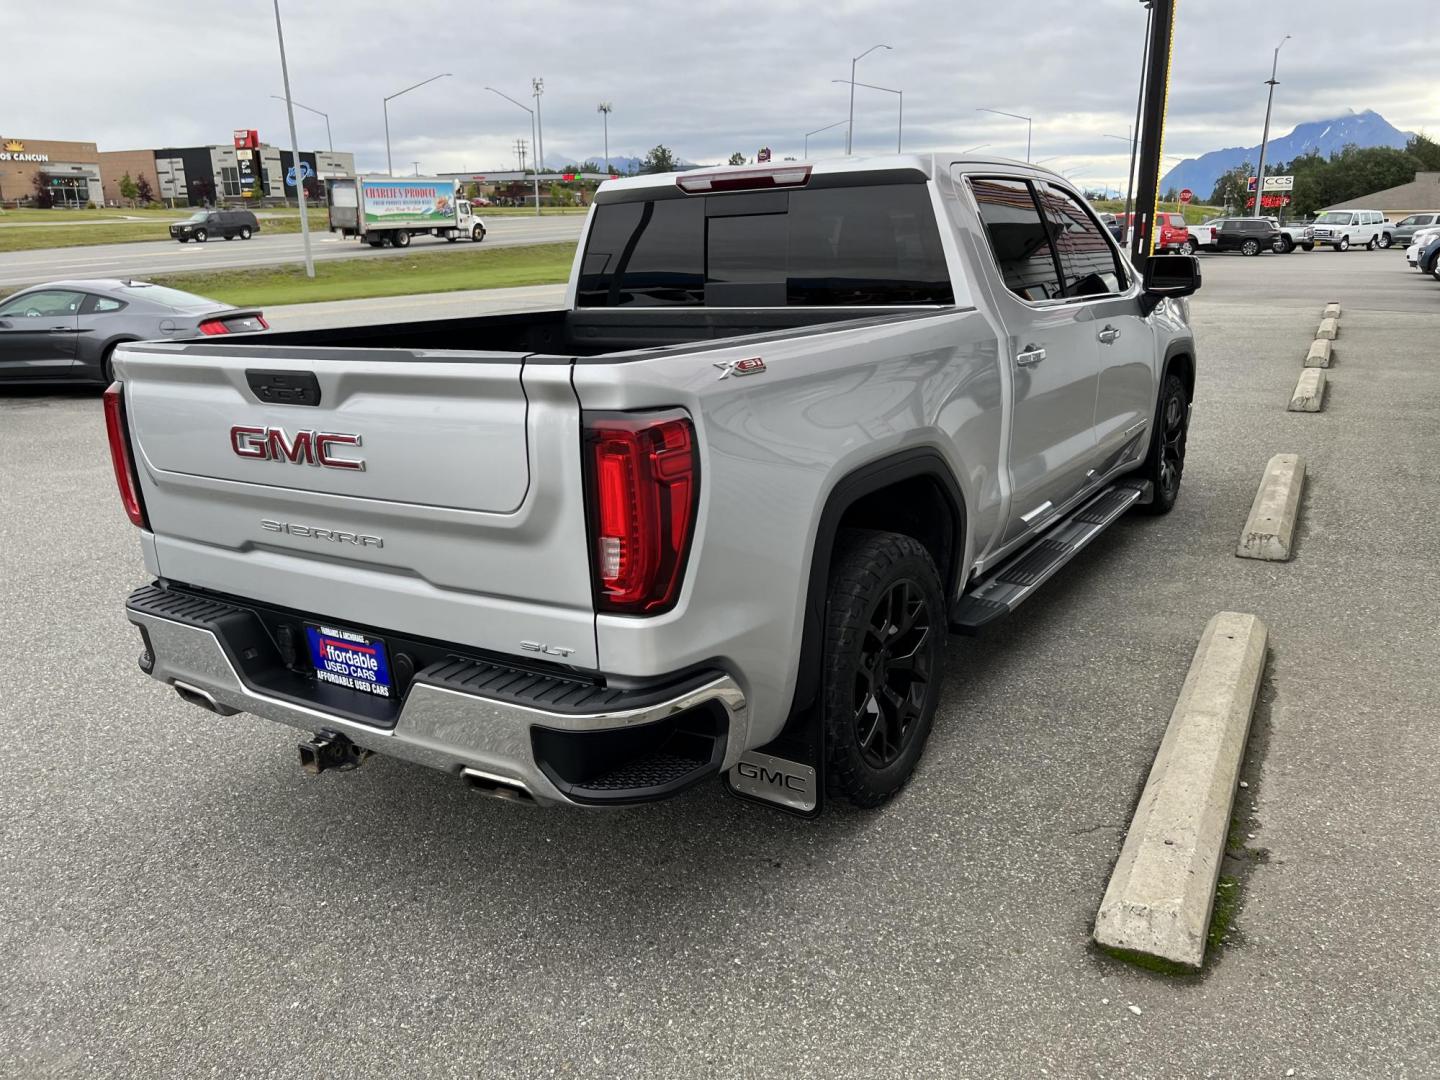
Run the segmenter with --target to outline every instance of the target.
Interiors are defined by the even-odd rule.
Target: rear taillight
[[[215,319],[202,321],[198,326],[199,333],[209,336],[225,335],[230,333],[230,329],[223,320]]]
[[[802,187],[808,185],[812,168],[809,164],[755,169],[733,169],[720,172],[703,173],[695,172],[681,174],[676,180],[677,187],[688,194],[701,194],[715,192],[743,190],[759,190]]]
[[[117,485],[124,509],[134,525],[141,528],[148,528],[136,471],[131,452],[121,383],[115,381],[104,391],[103,400],[109,446]]]
[[[586,417],[586,467],[597,609],[632,614],[654,614],[672,608],[678,597],[698,506],[699,464],[693,424],[682,412],[638,416],[609,414]]]

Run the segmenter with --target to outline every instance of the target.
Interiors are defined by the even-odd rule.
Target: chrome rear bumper
[[[536,759],[531,734],[537,729],[564,734],[614,732],[661,724],[701,710],[721,710],[723,742],[705,773],[711,776],[733,766],[745,748],[749,713],[743,692],[731,676],[719,672],[665,700],[630,709],[579,714],[551,711],[429,683],[422,671],[409,686],[394,727],[383,728],[267,694],[246,683],[214,630],[131,608],[127,608],[128,619],[142,629],[148,647],[149,675],[176,688],[184,699],[217,712],[243,711],[308,732],[340,734],[361,748],[455,774],[478,773],[522,788],[539,803],[587,804],[602,801],[627,802],[622,794],[599,799],[576,797],[570,785],[556,779]]]

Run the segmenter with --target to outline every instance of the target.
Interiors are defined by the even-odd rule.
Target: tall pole
[[[903,90],[899,92],[899,110],[897,120],[897,153],[902,152],[903,134]]]
[[[1153,9],[1147,1],[1147,16],[1144,46],[1142,50],[1142,64],[1138,90],[1135,122],[1131,136],[1131,152],[1126,191],[1125,230],[1133,228],[1132,209],[1132,197],[1139,141],[1138,136],[1142,117],[1142,113],[1149,67],[1149,53],[1154,15]]]
[[[322,116],[325,120],[327,131],[327,139],[329,150],[333,153],[333,138],[331,134],[330,121],[328,114],[322,111],[295,101],[290,101],[293,106]],[[286,98],[278,95],[269,95],[274,100],[286,101]]]
[[[847,132],[846,155],[849,156],[853,151],[853,124],[854,102],[855,74],[858,61],[877,49],[891,50],[891,46],[887,44],[877,44],[859,55],[852,58],[852,66],[850,76],[849,108]]]
[[[308,223],[308,215],[293,104],[290,95],[290,86],[279,4],[279,0],[274,0],[274,7],[280,56],[282,68],[282,76],[292,148],[292,155],[298,200],[306,276],[313,279],[315,274]]]
[[[802,156],[808,159],[808,138],[814,135],[846,124],[847,120],[840,120],[811,131],[804,134],[804,139]]]
[[[1164,125],[1168,100],[1169,73],[1175,14],[1175,0],[1151,0],[1150,30],[1146,52],[1147,62],[1141,124],[1138,131],[1138,174],[1134,228],[1130,242],[1131,259],[1139,267],[1153,251],[1153,221],[1158,208],[1160,170],[1162,162]]]
[[[387,175],[393,176],[393,165],[391,154],[390,138],[388,120],[388,101],[442,78],[451,77],[451,73],[440,73],[387,96],[383,100],[385,135],[387,159]]]
[[[1278,54],[1285,41],[1291,39],[1288,33],[1275,48],[1272,63],[1272,74],[1267,83],[1269,89],[1256,178],[1255,212],[1253,217],[1259,218],[1262,214],[1262,209],[1265,173],[1264,171],[1274,89],[1277,84],[1276,74],[1278,69]]]
[[[597,106],[597,110],[602,114],[604,130],[604,139],[605,171],[608,175],[612,170],[610,164],[608,153],[608,117],[613,109],[612,103],[608,102],[602,102]]]
[[[535,101],[536,142],[536,162],[538,170],[543,170],[544,166],[543,145],[543,123],[541,117],[541,104],[540,100],[544,87],[543,78],[536,77],[532,79],[533,96]]]
[[[531,116],[532,126],[532,140],[537,145],[535,166],[532,172],[536,217],[540,216],[540,199],[539,178],[540,170],[539,166],[538,129],[537,117],[533,112]],[[538,107],[538,95],[536,99]]]
[[[532,140],[537,138],[538,134],[535,111],[524,105],[515,99],[495,88],[486,86],[485,90],[494,93],[530,114],[532,126]],[[535,207],[536,216],[540,216],[540,202],[538,176],[539,172],[538,167],[533,174],[534,178],[533,183],[534,187]],[[538,107],[538,92],[536,99]],[[522,161],[522,172],[524,171]]]

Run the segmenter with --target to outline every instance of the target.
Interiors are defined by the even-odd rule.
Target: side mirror
[[[1146,263],[1143,274],[1143,288],[1142,307],[1147,315],[1164,299],[1192,295],[1200,289],[1202,280],[1198,259],[1194,256],[1163,254],[1151,256]]]

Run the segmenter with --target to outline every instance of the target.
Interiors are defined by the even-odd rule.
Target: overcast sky
[[[548,0],[472,4],[445,0],[282,0],[294,100],[329,112],[337,149],[355,151],[360,169],[385,169],[382,97],[440,71],[454,74],[391,102],[390,123],[395,172],[513,168],[513,140],[530,135],[529,118],[484,88],[491,85],[529,104],[530,77],[544,76],[543,139],[547,165],[602,155],[600,101],[611,101],[610,153],[637,155],[662,142],[683,159],[707,163],[769,144],[777,158],[801,154],[803,133],[846,118],[849,59],[877,42],[891,45],[861,60],[856,79],[903,90],[905,149],[964,148],[987,142],[992,153],[1025,156],[1025,123],[975,111],[985,105],[1035,117],[1033,155],[1089,184],[1119,183],[1128,162],[1123,136],[1133,119],[1145,11],[1137,0],[828,0],[708,0],[704,3]],[[0,68],[0,136],[87,140],[109,150],[227,142],[234,128],[255,127],[267,143],[287,145],[280,73],[271,0],[69,0],[62,10],[6,0],[5,61]],[[1401,129],[1440,132],[1440,87],[1432,53],[1440,34],[1440,0],[1265,0],[1180,0],[1164,166],[1218,147],[1258,143],[1272,50],[1286,32],[1271,132],[1283,134],[1299,122],[1372,107]],[[897,98],[860,88],[855,107],[856,150],[887,153],[895,148]],[[325,147],[323,119],[297,110],[302,147]],[[811,137],[811,157],[843,153],[844,125]]]

